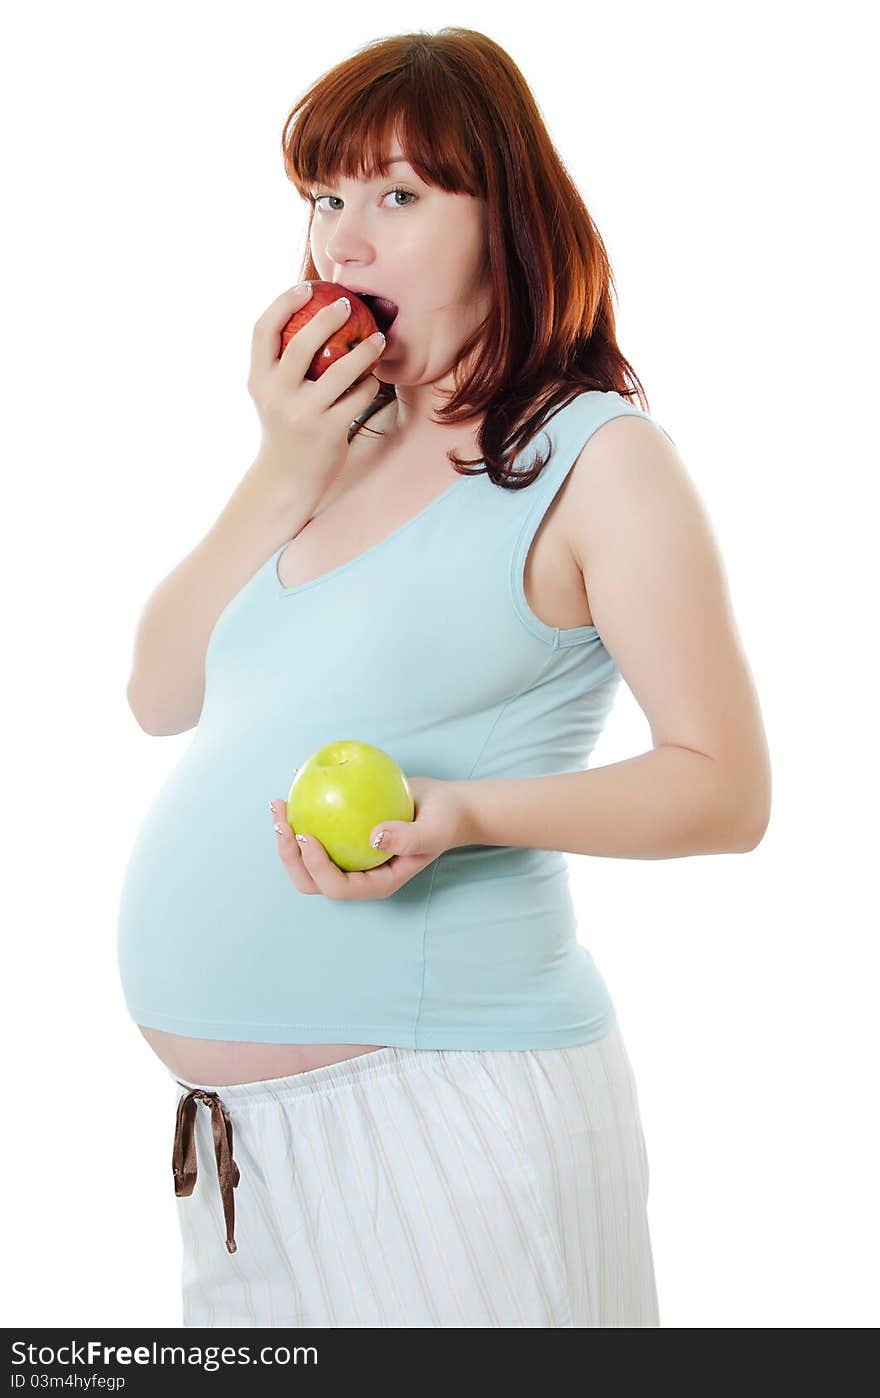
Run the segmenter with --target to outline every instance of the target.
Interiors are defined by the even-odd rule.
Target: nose
[[[372,260],[373,242],[367,235],[363,225],[363,220],[359,221],[357,211],[345,209],[341,214],[334,214],[333,228],[325,245],[325,256],[329,264],[339,269],[338,278],[343,281],[347,268],[365,265]]]

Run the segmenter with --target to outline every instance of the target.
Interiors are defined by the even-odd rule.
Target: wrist
[[[452,782],[454,807],[456,812],[454,842],[452,848],[478,843],[476,815],[472,801],[474,782],[465,780]]]
[[[290,462],[281,460],[279,456],[267,449],[261,448],[251,464],[246,474],[265,509],[269,510],[273,516],[299,528],[311,515],[323,492],[308,479],[298,475],[292,470]]]

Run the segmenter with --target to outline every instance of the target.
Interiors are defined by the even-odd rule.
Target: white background
[[[170,1168],[176,1088],[127,1015],[116,971],[115,918],[124,866],[146,807],[193,737],[149,738],[126,706],[134,630],[148,593],[208,531],[255,454],[260,427],[246,387],[253,321],[300,273],[307,217],[280,160],[281,127],[290,105],[319,74],[379,35],[465,24],[492,36],[518,63],[609,249],[618,289],[618,340],[646,387],[653,415],[672,435],[710,513],[769,736],[774,780],[772,824],[750,854],[644,862],[569,856],[581,931],[611,989],[638,1083],[651,1172],[649,1210],[664,1327],[861,1327],[877,1325],[877,1083],[876,728],[877,226],[872,221],[869,5],[646,3],[608,5],[386,4],[307,11],[287,3],[148,5],[19,5],[6,24],[3,60],[3,547],[4,731],[3,1024],[6,1070],[2,1183],[6,1325],[180,1325],[180,1244]],[[648,723],[624,685],[591,767],[650,749]]]

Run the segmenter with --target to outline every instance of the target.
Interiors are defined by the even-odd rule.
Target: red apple
[[[383,298],[358,294],[342,284],[318,280],[311,281],[312,293],[305,305],[292,316],[282,329],[281,346],[282,354],[293,335],[319,311],[345,294],[351,301],[351,314],[315,354],[306,372],[306,379],[316,380],[337,360],[378,329],[387,334],[396,313],[396,307]],[[358,384],[372,372],[372,365],[353,382]]]

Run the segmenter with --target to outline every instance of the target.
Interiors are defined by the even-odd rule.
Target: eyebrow
[[[387,162],[386,168],[390,168],[392,166],[400,164],[405,164],[409,165],[409,162],[402,157],[394,159]]]

